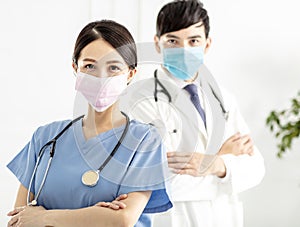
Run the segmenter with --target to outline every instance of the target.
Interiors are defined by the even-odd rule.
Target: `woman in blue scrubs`
[[[151,221],[146,214],[166,211],[172,207],[166,186],[167,166],[165,151],[158,133],[152,126],[130,119],[118,109],[118,98],[126,88],[136,71],[137,62],[136,47],[133,38],[126,28],[113,21],[104,20],[90,23],[80,32],[75,45],[73,56],[73,68],[76,75],[76,90],[84,96],[89,103],[87,115],[70,124],[71,120],[59,121],[39,127],[34,133],[31,140],[7,166],[13,172],[21,183],[18,192],[15,204],[15,209],[7,214],[12,217],[7,226],[21,226],[25,227],[40,226],[106,226],[151,226]],[[52,141],[59,134],[61,135],[54,142],[42,149],[48,141]],[[50,155],[54,147],[55,151],[49,168]],[[44,151],[41,156],[40,150]]]

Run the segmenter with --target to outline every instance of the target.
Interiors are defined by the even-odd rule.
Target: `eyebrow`
[[[192,36],[189,36],[188,39],[202,38],[202,36],[200,35],[196,35]]]
[[[171,38],[175,38],[179,39],[179,37],[174,35],[168,34],[167,33],[166,37]]]
[[[202,38],[202,36],[200,35],[196,35],[192,36],[189,36],[188,39]],[[166,37],[171,38],[181,39],[179,37],[174,35],[169,34],[167,35],[166,36]]]
[[[105,62],[109,64],[116,63],[124,64],[122,61],[118,60],[111,60],[109,61]]]
[[[81,61],[87,61],[94,62],[98,62],[96,60],[89,58],[85,58]]]
[[[123,64],[123,62],[118,60],[110,60],[105,63],[107,64],[119,63]],[[91,58],[85,58],[81,61],[88,61],[92,62],[97,63],[97,61]]]

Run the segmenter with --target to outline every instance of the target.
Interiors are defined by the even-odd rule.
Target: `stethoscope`
[[[168,102],[171,103],[172,103],[172,98],[170,94],[163,84],[161,83],[157,77],[157,68],[154,72],[154,84],[155,82],[154,91],[154,98],[155,102],[158,102],[158,96],[157,96],[159,92],[163,93],[168,99]],[[209,86],[211,90],[213,95],[216,99],[220,105],[224,119],[227,121],[228,119],[229,112],[226,110],[223,103],[214,90],[210,84]],[[160,89],[157,87],[160,86]]]
[[[73,124],[82,118],[84,116],[80,116],[69,123],[51,140],[44,144],[40,150],[38,156],[32,175],[30,180],[27,197],[27,204],[33,206],[37,205],[37,202],[41,192],[44,185],[50,168],[54,154],[55,154],[55,149],[57,140],[64,134],[66,130],[70,128]],[[121,112],[126,118],[126,124],[123,132],[120,138],[114,148],[110,154],[103,163],[97,170],[89,170],[83,173],[81,180],[84,185],[91,187],[96,186],[99,180],[99,175],[100,173],[108,163],[114,155],[123,141],[125,137],[129,127],[130,122],[129,118],[125,113]],[[41,183],[37,193],[32,201],[30,203],[30,192],[33,182],[33,180],[35,176],[41,159],[45,151],[45,149],[49,146],[51,146],[50,151],[50,155],[44,175]]]

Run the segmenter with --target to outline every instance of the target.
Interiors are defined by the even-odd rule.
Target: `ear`
[[[154,39],[155,47],[157,52],[160,53],[161,53],[161,49],[159,44],[159,40],[160,40],[158,36],[156,35],[155,34]]]
[[[206,40],[206,45],[204,49],[204,52],[205,54],[208,53],[209,50],[212,42],[212,40],[209,36]]]
[[[135,69],[134,69],[130,70],[130,71],[127,78],[127,85],[132,81],[134,76],[135,76],[137,70]]]
[[[73,61],[72,63],[72,67],[74,71],[72,72],[76,73],[78,68],[77,66]]]

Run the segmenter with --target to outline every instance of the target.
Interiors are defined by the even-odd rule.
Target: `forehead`
[[[176,36],[180,38],[187,38],[193,36],[199,35],[203,37],[205,37],[205,27],[203,23],[202,22],[198,22],[198,23],[192,25],[186,28],[184,28],[180,30],[169,32],[161,36],[163,37],[167,37],[168,35],[172,35]]]
[[[83,48],[80,54],[79,61],[85,59],[93,59],[97,61],[100,60],[117,60],[123,62],[124,62],[123,58],[121,56],[116,50],[116,49],[112,47],[109,43],[102,39],[98,39],[94,41],[93,41]]]

